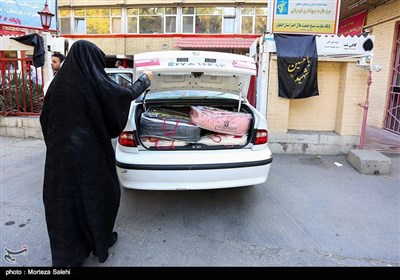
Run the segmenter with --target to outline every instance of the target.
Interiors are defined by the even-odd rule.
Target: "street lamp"
[[[51,13],[51,12],[48,7],[47,0],[46,0],[43,10],[37,13],[40,15],[41,24],[43,28],[43,31],[48,31],[51,25],[51,23],[52,17],[56,14]]]
[[[43,10],[37,13],[40,15],[41,24],[43,28],[43,33],[42,35],[43,39],[43,43],[45,50],[45,60],[43,76],[43,85],[53,77],[53,73],[51,67],[51,58],[50,43],[52,39],[52,37],[50,33],[49,34],[49,29],[51,25],[52,18],[54,15],[49,9],[48,7],[47,0],[46,1]]]

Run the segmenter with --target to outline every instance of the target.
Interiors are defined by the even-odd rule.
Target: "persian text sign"
[[[373,54],[373,45],[375,41],[375,36],[371,35],[365,36],[349,36],[325,35],[321,35],[316,37],[317,51],[319,57],[327,56],[334,57],[359,56],[365,56]],[[266,34],[264,40],[264,51],[269,52],[277,52],[276,43],[273,34]]]
[[[317,41],[318,55],[331,56],[362,55],[370,55],[372,52],[372,47],[368,47],[368,41],[374,43],[375,36],[366,36],[368,37],[360,36],[361,37],[355,36],[354,37],[348,36],[347,37],[341,36],[318,36]]]
[[[38,28],[42,28],[40,17],[38,12],[43,10],[45,1],[43,0],[0,0],[0,24],[6,24],[20,26],[34,27]],[[49,0],[47,1],[50,11],[54,14],[56,13],[55,0]],[[52,23],[50,28],[55,30],[56,26],[56,21],[53,17]]]
[[[310,0],[271,0],[272,4],[269,6],[273,9],[272,16],[272,33],[286,33],[309,34],[336,34],[337,30],[340,6],[340,0],[334,0],[312,1]]]

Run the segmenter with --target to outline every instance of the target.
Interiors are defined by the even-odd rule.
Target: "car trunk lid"
[[[256,75],[256,66],[253,59],[247,56],[224,53],[201,51],[168,51],[166,52],[152,52],[139,54],[135,56],[135,67],[138,74],[145,69],[152,70],[154,75],[147,94],[151,94],[154,92],[190,89],[195,89],[209,91],[218,91],[225,92],[239,96],[239,104],[242,100],[242,97],[247,97],[251,76]]]

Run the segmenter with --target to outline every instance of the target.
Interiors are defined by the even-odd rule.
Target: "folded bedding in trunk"
[[[188,145],[188,142],[183,141],[179,140],[172,140],[159,138],[151,137],[141,137],[140,139],[143,145],[147,148],[154,147],[158,149],[173,149],[176,147],[180,147]]]
[[[227,146],[225,147],[234,146],[241,146],[246,144],[247,142],[247,135],[233,135],[217,133],[209,133],[207,134],[202,136],[199,141],[196,142],[202,144],[209,146]]]
[[[141,115],[139,135],[141,137],[151,137],[175,140],[179,140],[191,143],[197,142],[200,138],[200,127],[193,123],[188,115],[180,112],[162,108],[145,110]]]
[[[191,106],[190,116],[193,122],[200,127],[211,131],[233,135],[243,135],[247,134],[249,129],[252,117],[251,114],[240,112],[234,112],[213,107],[203,106]]]

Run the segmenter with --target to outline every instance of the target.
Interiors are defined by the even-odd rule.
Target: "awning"
[[[217,48],[235,48],[248,49],[257,38],[227,38],[213,37],[211,38],[180,38],[175,40],[175,47],[184,49],[189,48],[214,49]]]

